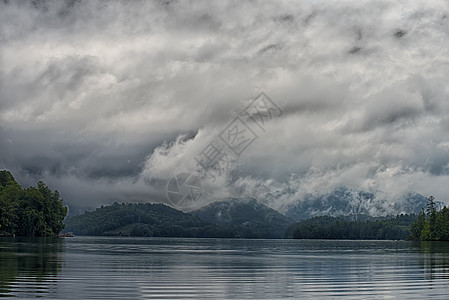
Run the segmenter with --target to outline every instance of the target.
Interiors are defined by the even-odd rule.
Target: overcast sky
[[[417,192],[427,196],[433,193],[441,202],[449,198],[449,5],[446,1],[119,1],[4,1],[0,5],[0,168],[11,170],[23,186],[33,185],[40,179],[61,192],[66,202],[77,206],[92,207],[114,201],[165,201],[166,181],[175,174],[195,170],[195,158],[262,90],[283,110],[283,114],[267,122],[266,131],[254,130],[258,137],[233,163],[232,167],[213,180],[203,177],[204,201],[226,196],[253,196],[265,202],[269,194],[272,206],[300,199],[306,193],[327,193],[340,185],[397,198],[408,192]]]

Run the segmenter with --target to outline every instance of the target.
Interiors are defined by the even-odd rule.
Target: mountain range
[[[288,228],[295,222],[319,216],[342,217],[349,220],[360,221],[370,220],[374,217],[384,216],[395,216],[401,214],[415,214],[426,207],[427,198],[419,194],[410,194],[395,202],[384,199],[377,199],[373,193],[352,190],[345,188],[340,188],[327,195],[315,196],[309,196],[305,199],[290,204],[284,207],[284,213],[279,212],[252,198],[228,198],[220,200],[188,213],[181,212],[163,204],[137,203],[115,203],[110,206],[103,206],[95,210],[67,218],[65,231],[71,231],[76,234],[93,235],[152,236],[203,237],[254,238],[284,238]],[[442,206],[441,201],[437,205]]]
[[[343,217],[358,221],[369,220],[373,217],[386,216],[395,216],[401,214],[416,214],[426,207],[427,198],[420,194],[410,193],[395,201],[379,197],[372,193],[340,187],[328,194],[320,195],[309,195],[301,199],[282,206],[277,210],[273,209],[253,198],[228,198],[213,202],[203,207],[188,213],[181,212],[163,204],[138,203],[114,204],[110,206],[103,206],[95,210],[66,218],[66,232],[71,231],[76,234],[95,235],[155,236],[212,237],[283,238],[289,226],[295,222],[319,216]],[[437,206],[442,206],[443,202],[437,202]]]
[[[341,187],[328,194],[320,195],[307,195],[302,199],[290,203],[284,206],[279,210],[285,215],[297,221],[318,216],[331,216],[335,217],[352,215],[356,220],[359,215],[380,216],[394,216],[400,214],[417,214],[421,209],[426,208],[427,198],[420,194],[416,193],[410,193],[395,200],[377,196],[373,193],[350,189],[345,187]],[[442,206],[443,202],[438,202],[437,205]]]

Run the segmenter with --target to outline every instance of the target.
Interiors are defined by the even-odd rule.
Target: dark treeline
[[[410,234],[409,226],[417,217],[413,214],[409,215],[405,214],[390,218],[380,218],[362,221],[355,221],[342,217],[320,216],[298,222],[290,226],[286,233],[287,237],[299,239],[357,239],[371,240],[400,239],[407,238]]]
[[[52,191],[41,181],[37,183],[37,187],[31,187],[24,189],[17,183],[12,174],[8,171],[0,171],[0,235],[31,236],[56,236],[64,227],[63,221],[67,213],[67,208],[63,206],[62,200],[58,191]]]
[[[416,221],[412,223],[410,228],[412,233],[412,238],[416,240],[427,241],[449,241],[449,209],[445,206],[439,210],[437,210],[434,196],[430,196],[428,199],[427,208],[419,213]]]

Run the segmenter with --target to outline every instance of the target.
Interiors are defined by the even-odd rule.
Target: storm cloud
[[[274,207],[298,200],[306,194],[326,193],[339,186],[363,190],[397,199],[410,192],[435,195],[440,202],[448,200],[449,168],[449,4],[443,1],[213,1],[3,1],[0,5],[0,168],[10,170],[25,187],[41,179],[61,192],[66,202],[74,206],[90,208],[117,201],[165,202],[165,183],[175,174],[197,170],[195,158],[259,92],[263,91],[283,109],[282,116],[271,120],[264,131],[257,131],[258,138],[232,163],[232,167],[215,178],[203,178],[204,202],[227,196],[255,197]]]

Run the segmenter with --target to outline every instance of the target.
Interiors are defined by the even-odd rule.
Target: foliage
[[[407,215],[402,214],[392,218],[372,218],[371,220],[359,221],[350,220],[343,217],[320,216],[298,222],[289,227],[286,233],[286,237],[301,239],[361,239],[374,240],[397,239],[404,238],[410,234],[408,227],[416,218],[415,214]]]
[[[12,175],[9,171],[0,171],[0,228],[2,232],[20,236],[53,236],[58,234],[64,227],[63,221],[67,213],[67,208],[63,206],[62,200],[58,191],[52,192],[42,181],[38,182],[37,187],[32,187],[24,189],[17,183]]]
[[[428,198],[426,210],[423,209],[418,216],[417,220],[411,224],[410,229],[412,233],[412,238],[416,240],[427,241],[449,241],[449,209],[445,205],[439,210],[436,209],[436,206],[433,195]]]

